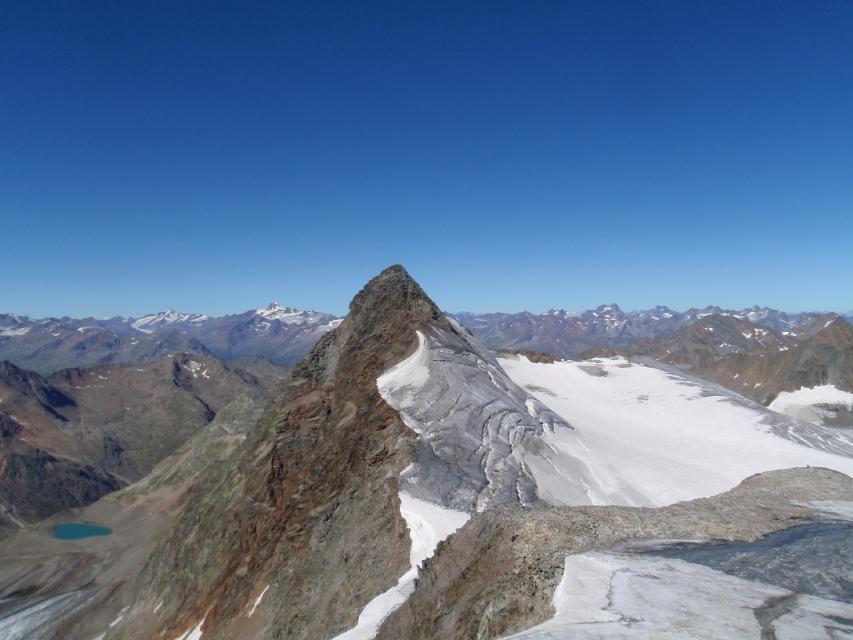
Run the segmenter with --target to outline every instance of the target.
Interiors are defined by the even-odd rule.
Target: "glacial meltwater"
[[[56,525],[53,529],[54,537],[58,539],[67,540],[73,540],[96,536],[104,536],[109,535],[113,532],[109,528],[87,523],[68,523],[66,524]]]

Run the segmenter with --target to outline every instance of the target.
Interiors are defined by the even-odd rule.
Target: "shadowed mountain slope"
[[[64,508],[83,506],[116,489],[145,476],[156,463],[173,452],[199,429],[210,422],[223,405],[243,395],[255,403],[265,403],[273,383],[240,369],[227,366],[213,358],[178,354],[153,363],[138,365],[107,365],[85,369],[65,369],[46,378],[6,362],[0,365],[0,421],[4,426],[0,447],[0,504],[7,525],[34,522]]]
[[[685,365],[696,369],[706,366],[715,361],[730,354],[778,351],[785,351],[798,344],[795,338],[767,328],[761,327],[743,319],[716,314],[712,314],[704,317],[668,336],[639,342],[627,349],[630,356],[645,355],[669,364]]]
[[[702,365],[695,370],[698,375],[717,382],[754,398],[765,405],[771,403],[780,392],[826,385],[831,385],[845,391],[853,391],[853,327],[842,317],[828,322],[823,329],[808,339],[786,350],[755,354],[736,354]]]

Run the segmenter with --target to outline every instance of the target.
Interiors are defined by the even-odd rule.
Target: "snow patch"
[[[822,500],[818,501],[811,501],[802,505],[811,507],[825,514],[827,514],[847,520],[853,520],[853,501],[827,500]]]
[[[176,312],[170,309],[154,314],[150,314],[142,317],[131,322],[131,327],[143,333],[152,333],[154,329],[164,326],[190,322],[201,322],[210,318],[206,315],[194,315]]]
[[[176,640],[201,640],[202,634],[201,628],[203,624],[205,619],[203,618],[198,624],[198,625],[184,634],[174,639]]]
[[[277,303],[272,303],[265,308],[253,310],[255,315],[268,320],[273,320],[282,322],[286,324],[318,324],[328,316],[324,314],[314,311],[309,311],[282,306]],[[329,323],[324,326],[332,327],[336,326]]]
[[[849,411],[853,411],[853,393],[841,390],[832,385],[822,385],[809,388],[803,386],[798,390],[790,392],[783,391],[767,406],[770,410],[817,424],[823,424],[825,419],[835,417],[835,411],[829,407],[836,406],[844,407]],[[828,408],[820,405],[830,405]]]
[[[6,337],[10,337],[19,336],[25,335],[30,332],[31,327],[0,327],[0,336]]]
[[[418,346],[415,352],[407,358],[390,368],[377,379],[377,386],[381,396],[386,399],[393,393],[404,392],[399,402],[400,412],[405,421],[404,409],[414,404],[418,389],[426,383],[429,377],[429,348],[427,339],[421,331],[417,331]],[[409,427],[413,425],[406,422]]]
[[[466,523],[470,516],[466,513],[445,508],[400,492],[400,511],[408,527],[411,541],[410,558],[410,569],[400,577],[395,586],[371,600],[360,613],[357,625],[351,629],[337,636],[332,640],[372,640],[384,619],[401,605],[413,591],[419,568],[426,559],[432,556],[438,544]]]
[[[120,611],[118,616],[109,624],[109,628],[113,628],[118,624],[124,619],[125,613],[129,607],[123,607]]]
[[[190,371],[193,377],[193,378],[197,378],[199,375],[206,379],[209,379],[208,369],[202,364],[192,360],[191,360],[183,367]]]
[[[254,601],[250,611],[248,613],[248,617],[252,616],[268,590],[270,586],[269,583]]]

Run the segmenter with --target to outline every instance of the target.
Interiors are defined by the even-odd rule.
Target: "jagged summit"
[[[829,344],[841,348],[853,346],[853,326],[842,317],[838,316],[826,322],[824,328],[817,333],[811,340],[816,344]]]
[[[438,307],[410,275],[402,265],[394,264],[384,270],[368,282],[356,295],[351,302],[345,324],[360,326],[367,323],[382,325],[393,319],[394,329],[403,329],[407,324],[411,332],[434,323],[451,330],[452,326]]]

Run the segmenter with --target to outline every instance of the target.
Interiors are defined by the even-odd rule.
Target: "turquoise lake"
[[[112,533],[111,529],[104,527],[87,523],[69,523],[67,524],[58,525],[53,528],[54,537],[58,539],[67,540],[73,540],[96,536],[106,536]]]

